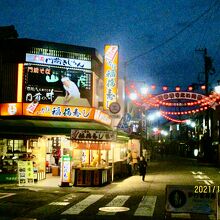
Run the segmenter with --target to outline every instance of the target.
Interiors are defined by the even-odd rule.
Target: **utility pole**
[[[212,64],[212,60],[210,56],[208,56],[207,48],[203,48],[205,49],[199,49],[195,51],[203,52],[204,68],[204,77],[205,91],[205,95],[208,96],[210,91],[209,90],[209,74],[212,74],[210,73],[215,72],[215,70]],[[210,109],[207,109],[205,113],[205,119],[206,131],[204,139],[204,148],[205,158],[208,159],[211,155],[210,156],[210,151],[212,139],[212,135],[210,122],[210,118],[211,114]]]
[[[197,52],[201,52],[203,53],[204,67],[204,77],[205,91],[205,95],[208,96],[210,91],[209,90],[209,75],[211,71],[215,71],[212,64],[212,60],[210,56],[208,56],[207,48],[204,48],[200,49],[196,49]],[[210,135],[209,115],[209,110],[207,110],[206,113],[205,118],[205,122],[207,129],[207,133],[210,138],[211,133]]]

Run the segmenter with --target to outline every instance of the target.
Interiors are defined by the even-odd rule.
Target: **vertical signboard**
[[[107,45],[105,46],[104,55],[104,95],[103,106],[105,110],[109,109],[110,104],[117,101],[117,91],[118,71],[118,46],[116,45]]]
[[[71,183],[71,157],[66,155],[63,155],[62,158],[61,176],[61,186],[65,184],[63,183],[69,183],[67,184]]]

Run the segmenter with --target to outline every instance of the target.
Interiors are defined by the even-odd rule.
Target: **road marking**
[[[153,216],[155,206],[156,202],[157,196],[145,196],[141,199],[143,200],[139,203],[139,205],[134,214],[134,216]]]
[[[211,177],[209,177],[204,173],[200,171],[194,172],[196,171],[191,171],[191,174],[192,172],[194,178],[195,178],[197,182],[202,182],[207,185],[213,185],[214,183],[214,181],[209,178]]]
[[[67,202],[53,202],[48,205],[56,205],[61,206],[65,206],[71,203]]]
[[[112,207],[108,207],[107,206],[99,208],[100,211],[109,212],[124,212],[130,210],[129,208],[125,207],[114,207],[116,206]]]
[[[89,196],[83,200],[71,207],[62,213],[62,215],[69,214],[78,214],[80,213],[84,210],[91,205],[96,202],[104,196],[105,195],[91,195]]]
[[[200,171],[194,172],[196,171],[191,171],[193,175],[198,175],[196,174],[201,175],[205,174],[204,173]]]
[[[118,195],[120,196],[116,196],[111,202],[106,205],[106,207],[120,207],[124,205],[124,203],[128,200],[130,196]],[[100,211],[96,214],[99,215],[114,215],[117,213],[115,212],[108,212]]]
[[[114,215],[118,212],[124,211],[128,211],[130,207],[125,207],[123,206],[128,199],[132,197],[128,195],[119,195],[114,198],[106,205],[100,208],[96,215],[103,215],[101,216],[108,215]],[[157,196],[143,196],[141,201],[138,206],[134,214],[134,216],[145,216],[152,217],[154,212],[155,207],[157,198]],[[105,195],[100,195],[96,194],[98,195],[91,195],[87,197],[63,212],[61,215],[77,215],[79,214],[91,205],[93,204],[103,197]],[[50,205],[66,205],[64,201],[62,204],[62,202],[58,204],[58,202],[54,202],[49,204]]]
[[[191,217],[190,213],[171,213],[171,218],[180,219],[191,219]]]
[[[35,218],[29,218],[23,217],[19,217],[17,218],[12,219],[15,220],[38,220]]]
[[[1,199],[15,195],[17,193],[0,193],[0,199]]]

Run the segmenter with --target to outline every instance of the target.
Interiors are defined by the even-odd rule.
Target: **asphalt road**
[[[215,191],[220,190],[220,181],[219,174],[220,168],[205,164],[198,164],[196,160],[192,159],[180,158],[170,156],[154,161],[150,161],[144,183],[139,175],[134,175],[125,179],[115,181],[111,184],[103,187],[98,187],[94,188],[90,187],[41,187],[37,186],[29,187],[20,187],[9,185],[0,185],[0,220],[31,220],[35,219],[40,220],[72,220],[85,219],[90,220],[94,219],[99,220],[105,219],[114,220],[122,219],[131,220],[145,220],[150,219],[157,220],[161,220],[165,218],[165,208],[167,195],[166,194],[166,187],[176,187],[183,188],[187,186],[192,186],[192,190],[200,190],[197,195],[201,195],[201,190],[207,189],[212,189],[216,186]],[[185,213],[181,214],[175,212],[171,215],[171,219],[214,219],[214,215],[202,215]],[[178,199],[178,203],[184,202],[184,199]]]

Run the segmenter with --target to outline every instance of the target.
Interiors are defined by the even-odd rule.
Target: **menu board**
[[[19,185],[26,185],[33,184],[34,182],[34,176],[33,165],[33,161],[18,161],[18,181]]]

